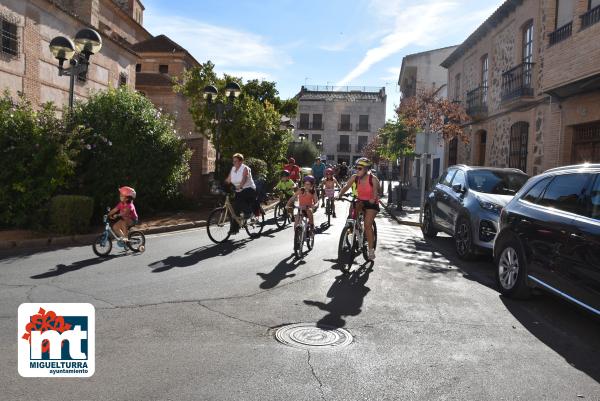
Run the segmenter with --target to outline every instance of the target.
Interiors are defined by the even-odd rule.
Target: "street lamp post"
[[[241,95],[241,88],[239,84],[235,82],[229,82],[225,88],[225,94],[228,101],[224,101],[218,98],[218,89],[213,85],[207,85],[204,89],[204,97],[206,100],[207,104],[215,113],[217,123],[215,135],[215,148],[216,152],[215,163],[216,163],[215,170],[215,175],[218,179],[220,171],[220,159],[221,155],[220,151],[221,131],[221,127],[223,120],[224,112],[231,109],[233,100]]]
[[[102,47],[102,40],[98,32],[88,28],[84,28],[75,35],[74,41],[64,36],[58,36],[52,39],[49,45],[51,51],[53,55],[59,62],[58,68],[59,76],[70,76],[69,99],[69,109],[73,109],[74,97],[74,84],[76,76],[86,77],[88,70],[90,57],[99,52]],[[65,68],[64,65],[65,61],[69,61],[69,67]]]

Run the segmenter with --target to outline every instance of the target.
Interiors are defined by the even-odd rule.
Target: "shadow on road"
[[[151,263],[148,266],[152,268],[152,273],[158,273],[170,270],[175,267],[187,267],[195,265],[201,261],[215,257],[228,255],[237,250],[244,248],[251,239],[244,239],[244,240],[233,242],[229,241],[222,244],[213,245],[200,247],[186,252],[184,256],[170,256],[162,260]]]
[[[327,297],[332,299],[327,303],[308,300],[303,301],[307,305],[314,306],[329,313],[317,322],[317,326],[325,329],[331,327],[340,328],[345,326],[346,322],[344,318],[348,316],[356,316],[360,314],[362,305],[366,296],[371,289],[366,286],[371,270],[364,265],[350,275],[343,274],[337,277],[327,293]]]
[[[306,262],[296,259],[294,255],[290,255],[290,256],[279,262],[271,272],[267,273],[255,273],[264,280],[259,287],[262,289],[270,289],[275,287],[282,281],[288,278],[295,277],[295,273],[290,273],[295,270],[298,266]]]
[[[75,262],[69,265],[59,264],[53,269],[41,274],[30,276],[31,279],[41,279],[53,277],[57,276],[84,268],[100,264],[104,262],[118,257],[123,255],[111,255],[102,258],[100,257],[96,257],[80,261]]]

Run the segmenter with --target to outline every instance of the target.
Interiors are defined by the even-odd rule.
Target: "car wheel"
[[[430,206],[426,206],[424,213],[423,222],[421,226],[421,229],[425,237],[431,238],[436,236],[438,232],[434,227],[433,222],[431,208]]]
[[[469,220],[465,216],[461,216],[458,220],[454,234],[455,246],[456,251],[458,255],[461,259],[468,260],[474,256],[471,226]]]
[[[531,290],[527,284],[526,275],[527,277],[527,263],[520,243],[515,238],[509,238],[500,243],[495,254],[495,263],[496,269],[495,274],[497,286],[502,294],[509,297],[520,298],[528,298],[531,294]]]

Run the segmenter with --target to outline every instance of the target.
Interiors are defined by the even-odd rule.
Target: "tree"
[[[200,66],[186,71],[176,83],[175,90],[185,96],[189,102],[189,109],[197,130],[215,144],[216,124],[214,109],[209,106],[203,96],[205,86],[211,84],[216,86],[219,93],[216,100],[226,103],[230,100],[224,98],[224,88],[228,82],[234,81],[240,84],[242,91],[241,96],[230,103],[223,114],[220,130],[220,145],[221,159],[226,160],[232,157],[234,153],[241,152],[246,156],[265,160],[270,174],[274,174],[280,160],[285,154],[291,135],[286,129],[280,126],[282,112],[294,116],[297,105],[296,100],[280,100],[275,82],[252,80],[243,85],[242,78],[225,75],[220,79],[214,71],[214,65],[209,61]]]
[[[410,133],[404,121],[400,119],[393,120],[388,120],[379,131],[377,136],[378,148],[378,152],[380,156],[386,159],[394,161],[401,157],[406,155],[412,151],[410,139]]]
[[[414,135],[419,132],[441,133],[445,140],[450,140],[456,137],[467,144],[469,140],[463,129],[463,125],[469,121],[468,116],[462,106],[447,99],[440,98],[436,95],[436,91],[432,89],[419,92],[417,95],[402,100],[400,105],[396,112],[404,121],[410,133],[409,141],[414,143]]]
[[[134,187],[138,192],[137,203],[144,210],[164,207],[166,201],[175,198],[180,194],[179,187],[189,176],[189,161],[191,154],[184,141],[177,137],[173,119],[169,115],[161,113],[146,97],[124,87],[95,93],[86,103],[78,103],[71,114],[67,116],[67,122],[72,131],[78,132],[76,136],[85,146],[76,158],[77,166],[75,180],[72,186],[73,191],[94,197],[97,212],[108,206],[113,206],[117,200],[117,189],[121,186],[126,185]]]
[[[304,141],[302,142],[294,142],[290,143],[287,152],[288,155],[294,158],[298,166],[311,167],[316,159],[319,155],[319,151],[316,146],[312,141]]]

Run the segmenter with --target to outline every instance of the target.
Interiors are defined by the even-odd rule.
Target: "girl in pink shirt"
[[[109,213],[109,217],[112,217],[118,214],[121,219],[112,226],[116,233],[126,240],[128,235],[128,229],[138,223],[138,216],[133,201],[137,195],[133,188],[124,186],[119,189],[120,201]]]

